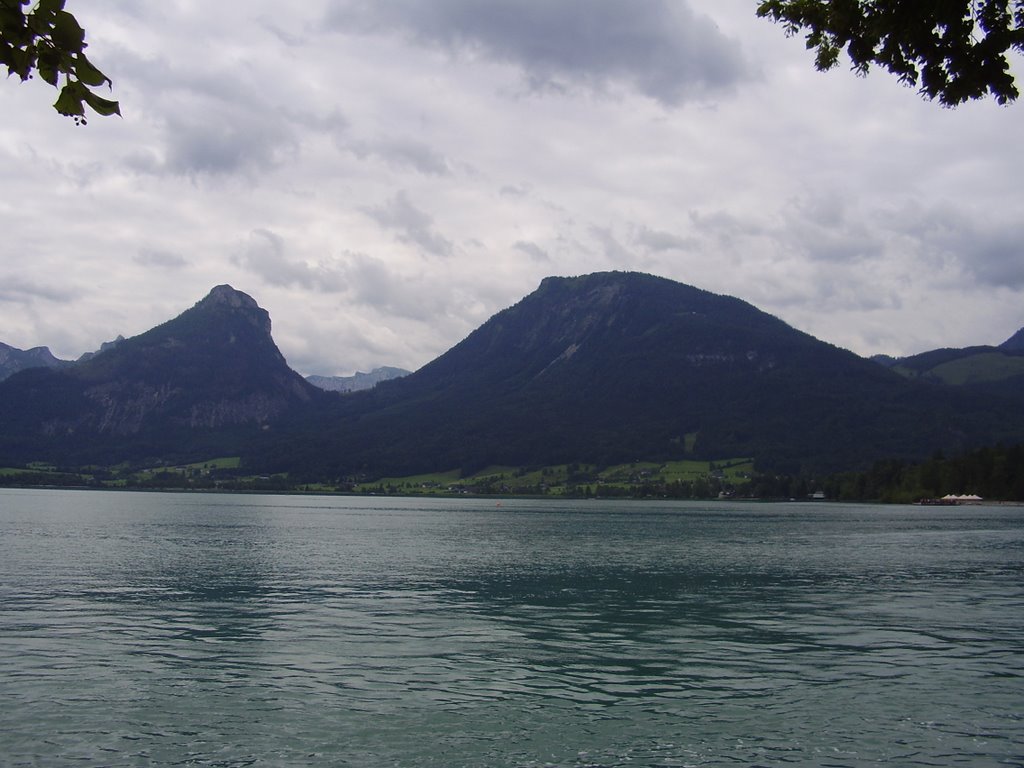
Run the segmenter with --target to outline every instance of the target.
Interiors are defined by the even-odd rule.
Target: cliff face
[[[174,319],[136,337],[126,339],[86,359],[58,370],[38,369],[21,373],[0,384],[0,427],[29,444],[38,444],[41,453],[86,450],[91,445],[121,445],[128,454],[140,442],[159,452],[171,435],[187,449],[189,440],[203,442],[215,431],[239,427],[263,430],[288,411],[310,403],[322,394],[289,368],[272,338],[270,316],[249,296],[223,284],[190,309]]]

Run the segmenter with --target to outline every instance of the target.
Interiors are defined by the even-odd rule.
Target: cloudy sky
[[[882,71],[860,79],[845,68],[818,74],[802,40],[755,16],[755,0],[324,0],[293,4],[255,0],[137,2],[133,0],[67,2],[87,31],[90,57],[113,81],[124,119],[94,117],[82,128],[49,107],[57,93],[41,82],[0,81],[0,341],[22,348],[46,344],[60,357],[73,358],[120,334],[133,336],[182,312],[222,282],[247,292],[271,313],[276,341],[293,367],[305,374],[347,374],[385,364],[416,369],[456,343],[493,314],[535,289],[543,277],[616,269],[648,272],[747,300],[804,331],[861,354],[909,354],[940,346],[1000,343],[1024,324],[1024,151],[1024,107],[977,103],[950,111],[923,100]]]

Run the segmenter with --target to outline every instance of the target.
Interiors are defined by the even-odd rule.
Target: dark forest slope
[[[788,470],[857,467],[879,456],[922,456],[938,448],[954,450],[1012,434],[1024,435],[1020,418],[1007,420],[994,404],[905,379],[869,361],[819,341],[740,300],[641,273],[601,273],[573,278],[550,278],[515,306],[499,313],[448,352],[410,376],[341,402],[330,420],[331,432],[307,431],[300,440],[277,445],[262,453],[263,464],[330,474],[399,474],[450,468],[476,469],[493,464],[537,465],[576,461],[604,464],[643,458],[756,456],[761,466]]]

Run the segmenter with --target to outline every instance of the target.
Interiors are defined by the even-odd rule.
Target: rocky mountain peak
[[[195,305],[194,309],[235,312],[247,317],[254,325],[262,330],[268,337],[271,333],[271,320],[268,312],[259,306],[255,299],[243,292],[237,290],[228,284],[222,284],[214,287],[207,296]]]
[[[246,293],[237,290],[228,284],[222,284],[214,287],[210,292],[199,304],[219,305],[234,308],[243,308],[255,310],[261,310],[256,301]]]

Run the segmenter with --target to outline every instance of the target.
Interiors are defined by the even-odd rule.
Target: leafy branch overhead
[[[1007,56],[1013,51],[1024,52],[1024,0],[796,0],[760,0],[756,14],[785,25],[788,35],[805,33],[807,48],[816,50],[816,67],[821,71],[835,67],[844,48],[857,74],[866,74],[873,63],[888,70],[906,85],[919,88],[922,95],[950,107],[991,95],[1000,105],[1010,103],[1019,97]]]
[[[29,0],[0,0],[0,64],[8,68],[8,76],[16,75],[24,82],[36,74],[49,84],[60,89],[54,108],[61,114],[72,117],[77,124],[85,124],[85,104],[100,116],[121,115],[118,102],[100,97],[92,89],[111,84],[111,80],[92,64],[85,55],[85,32],[72,14],[64,10],[65,0],[39,0],[32,8],[28,8]]]

